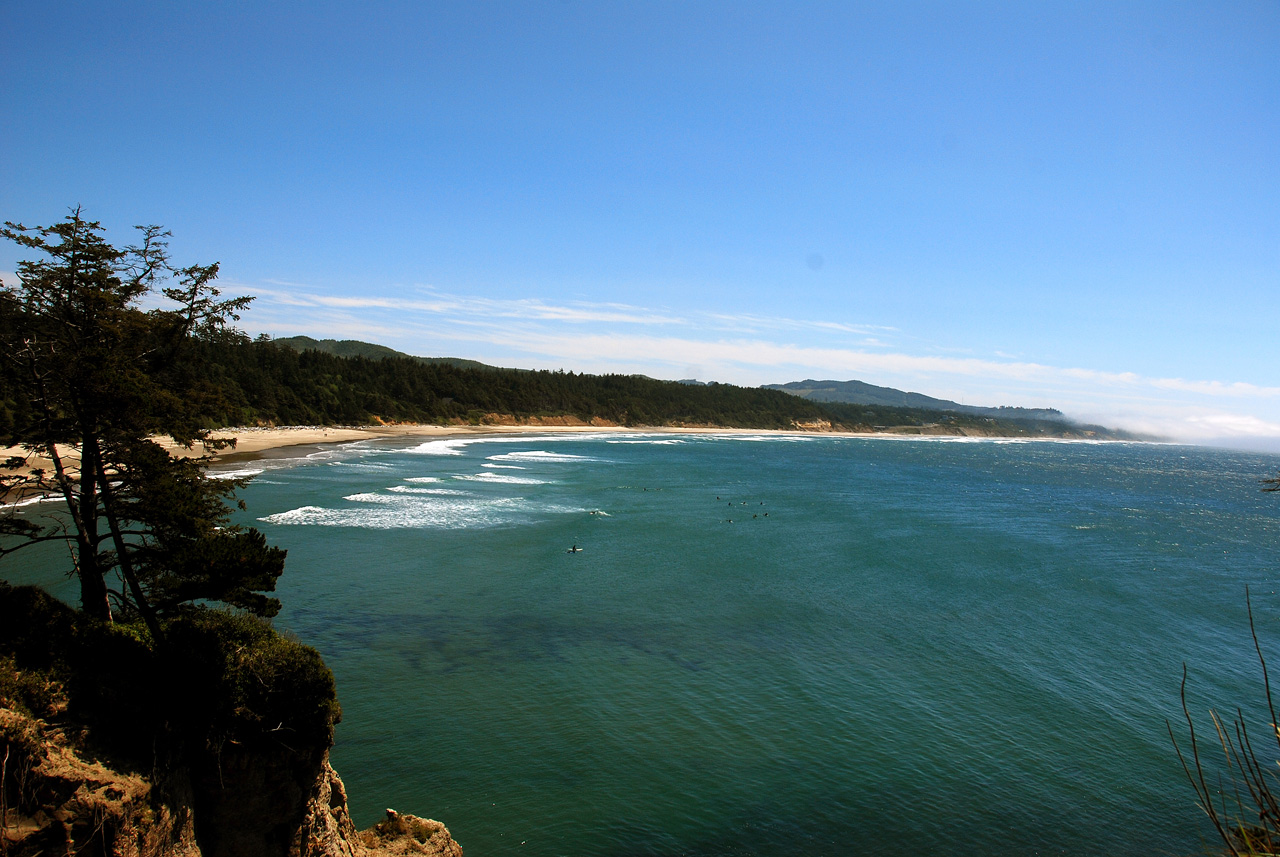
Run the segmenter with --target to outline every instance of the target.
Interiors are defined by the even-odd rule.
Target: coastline
[[[814,433],[801,430],[749,429],[705,427],[630,427],[584,423],[568,424],[566,418],[550,418],[547,425],[537,423],[480,425],[399,424],[356,426],[229,427],[213,431],[214,438],[235,440],[235,445],[210,455],[211,461],[216,464],[253,461],[299,447],[320,447],[368,440],[418,437],[435,438],[530,433],[717,433],[778,434]],[[192,457],[206,454],[199,444],[189,449],[167,438],[159,437],[154,440],[176,457]],[[26,474],[37,468],[52,471],[52,460],[36,455],[22,468],[10,468],[0,465],[0,475]],[[0,506],[29,502],[48,496],[45,492],[0,491]],[[25,455],[20,446],[0,447],[0,463],[11,457]],[[65,463],[75,462],[78,456],[74,449],[62,449]]]
[[[478,437],[517,434],[698,434],[715,435],[733,434],[750,435],[857,437],[899,436],[904,433],[892,431],[872,432],[850,432],[807,429],[761,429],[703,426],[633,426],[584,424],[575,425],[553,424],[482,425],[476,426],[417,424],[353,427],[314,427],[230,428],[217,433],[217,437],[235,437],[236,446],[213,455],[214,462],[251,461],[268,455],[275,451],[300,446],[321,446],[379,439],[412,438]],[[187,450],[169,441],[159,441],[175,455],[197,455],[199,450]],[[951,433],[946,436],[963,437]]]
[[[464,426],[458,425],[406,424],[379,426],[317,427],[305,426],[261,428],[246,427],[232,428],[217,432],[217,437],[235,437],[236,445],[213,455],[213,463],[247,462],[278,455],[298,447],[320,447],[364,441],[403,438],[437,438],[478,437],[519,434],[721,434],[779,435],[872,436],[874,433],[707,427],[567,425],[541,425],[537,424]],[[188,450],[170,441],[160,440],[161,444],[176,456],[199,455],[199,449]],[[889,432],[879,432],[873,435],[893,434]]]
[[[993,433],[945,429],[941,427],[905,427],[863,432],[833,430],[826,426],[803,425],[793,429],[765,429],[707,426],[627,426],[556,422],[551,424],[529,423],[514,424],[466,425],[413,424],[338,427],[302,426],[262,428],[249,427],[229,428],[216,432],[217,437],[235,437],[236,446],[213,455],[214,462],[250,461],[268,456],[276,451],[301,446],[322,446],[368,440],[423,437],[434,438],[520,434],[619,434],[750,435],[909,439],[913,438],[996,439],[1100,443],[1117,442],[1105,439],[1058,437],[1022,437]],[[175,455],[197,455],[200,449],[187,450],[171,442],[161,440],[162,444]]]
[[[322,447],[361,441],[402,438],[436,438],[522,434],[576,433],[583,434],[675,434],[804,436],[908,439],[921,437],[967,439],[1008,437],[1012,440],[1106,443],[1111,441],[1082,438],[1017,438],[1002,434],[949,429],[940,426],[891,428],[879,431],[859,432],[832,430],[828,423],[800,425],[792,429],[761,429],[707,426],[625,426],[586,422],[572,418],[552,417],[543,421],[521,423],[507,422],[483,425],[395,424],[361,426],[230,427],[214,431],[215,438],[233,438],[236,445],[210,455],[213,464],[228,464],[281,456],[300,447]],[[0,491],[0,506],[37,502],[49,494],[41,492]],[[166,438],[156,438],[157,442],[177,458],[205,455],[199,444],[190,450]],[[47,458],[35,457],[22,469],[0,467],[0,475],[11,475],[39,467],[48,470],[53,466]],[[0,451],[0,460],[22,454],[21,447],[2,447]],[[75,450],[66,450],[66,461],[75,461]]]

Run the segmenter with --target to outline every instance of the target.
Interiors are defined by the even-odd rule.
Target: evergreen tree
[[[205,479],[206,458],[176,458],[150,438],[164,434],[190,449],[198,442],[208,454],[228,444],[212,437],[201,421],[209,402],[172,385],[196,342],[226,341],[239,335],[228,327],[251,298],[221,299],[213,285],[218,265],[173,268],[167,253],[167,233],[156,226],[140,227],[141,244],[120,250],[103,241],[100,223],[84,220],[78,207],[60,224],[31,228],[8,222],[0,234],[46,258],[19,263],[17,286],[0,284],[0,371],[12,406],[3,444],[20,446],[24,452],[5,463],[19,472],[1,478],[7,492],[57,494],[64,502],[53,525],[41,525],[10,508],[0,522],[0,557],[43,541],[67,539],[80,589],[82,610],[91,617],[108,621],[119,610],[142,617],[157,640],[162,635],[158,617],[194,600],[222,601],[268,617],[278,611],[278,602],[261,593],[272,591],[283,567],[284,551],[268,547],[258,531],[231,526],[226,501],[239,485],[233,480]],[[158,291],[177,305],[174,309],[145,311],[140,305]],[[50,465],[24,472],[41,457]]]

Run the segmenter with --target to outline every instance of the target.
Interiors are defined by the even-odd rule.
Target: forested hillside
[[[1083,427],[1057,421],[996,419],[924,409],[812,401],[777,390],[720,384],[693,385],[633,375],[590,375],[571,372],[484,368],[427,361],[388,350],[375,356],[344,356],[316,349],[297,350],[301,342],[280,343],[262,338],[253,342],[234,334],[193,342],[181,361],[166,368],[160,381],[191,404],[205,427],[245,425],[357,425],[383,422],[484,423],[509,420],[521,421],[563,417],[628,426],[714,426],[787,430],[799,425],[859,431],[882,430],[928,433],[962,433],[1015,436],[1120,437],[1118,433],[1094,426]],[[32,416],[26,405],[6,391],[0,394],[0,444]]]
[[[340,340],[326,339],[318,340],[308,336],[302,335],[284,338],[273,338],[272,342],[300,351],[317,350],[343,357],[368,357],[378,359],[401,357],[429,364],[444,363],[460,367],[484,369],[496,368],[478,361],[449,357],[422,357],[409,355],[384,346],[357,340]]]
[[[764,428],[791,428],[793,423],[829,419],[824,407],[776,391],[721,385],[694,387],[632,375],[589,375],[570,372],[458,367],[447,363],[425,363],[411,357],[342,357],[315,350],[299,352],[269,341],[201,343],[195,360],[175,369],[170,383],[201,397],[207,420],[213,425],[294,424],[362,424],[374,422],[484,422],[492,414],[517,418],[571,416],[586,421],[597,418],[622,425],[696,424]]]
[[[521,421],[533,418],[572,417],[587,423],[594,420],[632,426],[689,425],[786,429],[801,424],[858,430],[885,428],[939,432],[948,431],[1019,436],[1116,436],[1101,427],[1079,427],[1055,421],[1001,420],[920,409],[815,402],[775,390],[721,384],[691,385],[634,375],[594,375],[569,372],[467,367],[406,356],[344,357],[317,350],[298,351],[271,341],[227,340],[201,343],[191,362],[176,368],[170,383],[200,400],[209,425],[367,424],[377,422],[487,423],[498,417]]]

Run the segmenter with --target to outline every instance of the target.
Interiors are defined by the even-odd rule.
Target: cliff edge
[[[67,725],[55,725],[0,706],[0,773],[4,786],[0,802],[0,854],[4,857],[48,857],[55,855],[86,857],[208,857],[196,837],[196,813],[185,771],[157,772],[149,776],[115,766],[85,744],[85,734]],[[325,752],[302,807],[302,819],[286,849],[272,849],[261,834],[295,812],[288,804],[274,805],[238,788],[226,795],[225,813],[245,812],[233,824],[221,823],[215,850],[239,854],[280,854],[289,857],[462,857],[462,850],[442,823],[388,810],[386,820],[366,831],[357,831],[349,814],[345,787]]]
[[[0,857],[368,857],[414,855],[461,857],[462,851],[442,823],[392,811],[373,829],[357,831],[350,817],[345,787],[328,760],[334,727],[340,715],[331,674],[315,650],[281,636],[262,620],[218,611],[194,610],[166,624],[167,645],[158,648],[136,627],[90,622],[38,590],[0,585]]]

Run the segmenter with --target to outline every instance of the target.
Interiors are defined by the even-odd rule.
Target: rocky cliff
[[[345,787],[328,761],[339,711],[333,677],[316,651],[277,633],[269,623],[251,616],[199,608],[189,609],[165,623],[166,644],[157,647],[141,625],[91,621],[37,589],[0,584],[0,857],[75,856],[86,857],[373,857],[377,855],[434,855],[460,857],[462,852],[441,823],[392,812],[376,828],[358,833],[349,816]]]
[[[7,857],[51,857],[210,857],[221,854],[293,857],[401,857],[407,855],[462,857],[462,850],[442,823],[388,810],[385,821],[367,831],[357,831],[350,818],[344,785],[322,750],[310,783],[292,781],[295,766],[281,766],[278,759],[255,759],[245,755],[233,761],[216,796],[199,799],[188,770],[155,771],[145,775],[118,765],[91,749],[85,733],[65,724],[55,725],[7,708],[0,708],[0,855]]]

